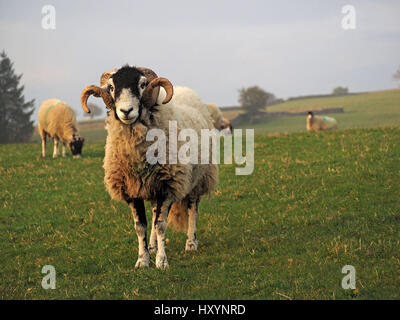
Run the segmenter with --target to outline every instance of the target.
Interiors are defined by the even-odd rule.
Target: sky
[[[25,88],[26,100],[35,99],[36,110],[45,99],[57,98],[66,102],[76,110],[78,118],[82,118],[83,112],[80,106],[80,93],[86,85],[99,83],[100,76],[103,72],[126,64],[151,68],[160,76],[166,77],[175,85],[185,85],[195,90],[205,103],[215,103],[220,106],[238,105],[238,92],[240,88],[256,85],[280,98],[285,98],[302,95],[331,93],[336,86],[346,86],[352,92],[374,91],[398,87],[392,76],[400,65],[400,1],[396,0],[335,0],[227,1],[223,0],[181,1],[176,0],[162,1],[56,1],[0,0],[0,50],[4,50],[13,62],[17,74],[24,74],[21,81]],[[47,30],[42,27],[42,8],[46,5],[54,5],[56,26],[54,30]],[[342,21],[346,14],[341,12],[344,5],[351,5],[355,8],[356,18],[355,29],[343,30]],[[92,97],[90,101],[103,106],[102,102]],[[37,118],[37,110],[32,117]]]

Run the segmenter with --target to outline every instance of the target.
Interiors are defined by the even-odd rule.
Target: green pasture
[[[110,200],[103,184],[104,141],[94,142],[96,134],[85,145],[82,159],[62,158],[39,159],[40,144],[0,145],[0,299],[400,299],[400,131],[398,126],[376,128],[350,129],[330,132],[259,135],[255,136],[255,163],[253,175],[235,176],[235,165],[220,165],[220,182],[215,194],[201,201],[198,227],[199,251],[185,253],[185,234],[167,230],[167,252],[170,268],[164,272],[155,268],[153,255],[150,269],[134,269],[138,249],[133,220],[126,204]],[[53,265],[56,270],[56,290],[44,290],[41,285],[42,277],[41,270],[44,265]],[[344,290],[341,286],[343,265],[353,265],[356,270],[356,290]],[[343,105],[346,111],[338,120],[344,127],[346,112],[353,112],[345,105],[346,97],[334,104]],[[368,98],[362,106],[373,115],[374,108],[368,109]],[[50,143],[47,153],[52,155]],[[150,210],[147,204],[148,217],[150,221]]]

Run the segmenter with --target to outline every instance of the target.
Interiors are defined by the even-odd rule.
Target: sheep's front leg
[[[199,199],[198,199],[194,201],[190,201],[188,207],[188,224],[187,239],[185,249],[187,251],[193,251],[197,250],[198,246],[198,241],[196,238],[196,224],[198,213],[198,211]]]
[[[165,235],[167,224],[168,213],[172,203],[172,201],[168,200],[162,201],[157,201],[156,215],[154,223],[154,226],[157,238],[157,246],[156,263],[156,267],[160,269],[164,269],[168,267],[168,263],[166,254],[165,249]]]
[[[155,229],[155,221],[157,212],[157,208],[156,204],[152,204],[153,206],[152,213],[153,211],[152,224],[152,225],[150,237],[149,250],[150,253],[156,253],[157,251],[157,235]]]
[[[132,212],[134,218],[135,224],[135,228],[138,238],[139,247],[138,252],[138,259],[135,266],[136,268],[145,267],[149,267],[150,258],[147,245],[147,221],[146,219],[144,201],[141,199],[132,199],[134,200],[127,201]]]
[[[65,157],[66,157],[66,142],[62,142],[62,156]]]
[[[54,158],[58,157],[59,153],[59,139],[56,137],[54,137],[53,140],[54,140],[54,144],[53,157]]]

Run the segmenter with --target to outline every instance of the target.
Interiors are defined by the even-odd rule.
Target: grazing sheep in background
[[[102,75],[101,87],[89,86],[84,89],[81,96],[82,107],[87,113],[87,100],[90,95],[101,97],[109,109],[106,127],[108,132],[104,162],[105,176],[104,180],[107,190],[113,199],[126,202],[131,209],[135,222],[135,229],[138,235],[139,249],[136,267],[148,267],[150,259],[149,251],[156,251],[156,268],[168,268],[164,242],[167,225],[168,213],[171,213],[170,219],[181,219],[174,216],[173,205],[177,206],[177,211],[182,212],[182,207],[188,225],[186,250],[196,250],[198,245],[196,237],[196,222],[201,195],[212,193],[218,181],[218,167],[214,164],[200,164],[200,151],[198,164],[173,164],[167,153],[166,164],[150,164],[147,160],[147,151],[154,142],[146,141],[147,132],[152,129],[160,129],[165,135],[168,146],[170,138],[169,131],[170,121],[177,121],[177,134],[186,128],[193,129],[200,136],[201,129],[213,129],[211,117],[204,115],[189,104],[182,105],[173,99],[173,85],[166,78],[158,78],[154,72],[148,69],[126,66]],[[144,200],[150,201],[153,207],[153,221],[149,249],[147,245],[147,224],[145,212]],[[185,142],[177,141],[178,150]]]
[[[67,143],[75,159],[81,157],[82,148],[84,143],[84,138],[80,137],[77,129],[76,116],[74,110],[65,103],[57,99],[51,99],[43,102],[39,110],[38,117],[38,129],[42,142],[42,157],[46,157],[46,143],[47,137],[53,138],[54,144],[53,158],[59,157],[59,141],[61,141],[63,145],[62,154],[64,158],[66,155],[66,145]]]
[[[174,89],[174,99],[177,104],[185,105],[189,105],[196,108],[205,116],[207,116],[205,112],[206,111],[208,112],[212,119],[214,127],[219,130],[227,129],[225,133],[232,133],[232,126],[229,120],[224,118],[219,108],[214,104],[204,104],[199,97],[196,92],[191,89],[187,87],[180,86],[176,86]]]
[[[228,134],[232,134],[233,130],[233,128],[229,120],[224,117],[223,117],[222,113],[218,107],[214,104],[206,104],[206,106],[211,115],[212,119],[213,119],[214,127],[219,130],[223,131]]]
[[[225,135],[231,135],[233,132],[233,127],[230,121],[224,117],[223,116],[222,122],[221,129],[220,129],[224,136]]]
[[[330,130],[337,129],[338,127],[336,119],[329,117],[324,116],[320,117],[321,116],[315,116],[310,110],[307,115],[307,131],[315,130],[313,131]]]
[[[190,106],[198,110],[199,113],[210,121],[212,122],[211,116],[207,109],[206,109],[204,104],[198,95],[195,91],[187,87],[181,86],[175,86],[174,89],[174,94],[173,101],[174,99],[174,104],[181,105],[185,105]]]

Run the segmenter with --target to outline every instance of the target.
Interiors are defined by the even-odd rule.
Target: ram
[[[211,193],[217,185],[218,177],[218,167],[214,164],[175,163],[155,164],[149,164],[146,154],[153,142],[146,139],[148,132],[152,129],[161,130],[169,143],[169,121],[176,121],[178,132],[186,128],[192,128],[199,136],[202,129],[212,130],[213,126],[211,118],[203,115],[194,107],[177,103],[173,97],[173,87],[167,78],[159,78],[152,70],[148,69],[125,66],[119,69],[104,73],[101,78],[101,86],[88,86],[82,91],[81,100],[83,109],[88,113],[87,100],[90,95],[101,97],[109,110],[106,122],[107,135],[104,163],[105,176],[104,180],[107,191],[114,200],[125,201],[130,208],[134,219],[139,245],[137,267],[149,267],[150,252],[156,252],[156,268],[169,267],[165,250],[165,237],[168,215],[171,211],[170,219],[182,219],[173,212],[183,212],[188,227],[187,232],[186,250],[197,250],[196,223],[201,196]],[[147,225],[144,201],[151,202],[153,210],[153,220],[149,247],[147,243]],[[178,141],[178,146],[184,143]]]
[[[74,158],[79,158],[81,155],[84,142],[84,138],[80,136],[77,129],[76,116],[74,110],[65,103],[57,99],[51,99],[43,102],[39,110],[38,117],[38,130],[41,137],[42,145],[42,157],[46,157],[46,142],[48,137],[53,139],[54,145],[53,158],[59,157],[59,142],[61,141],[63,145],[62,154],[64,158],[66,155],[66,146],[67,144],[72,153]]]

